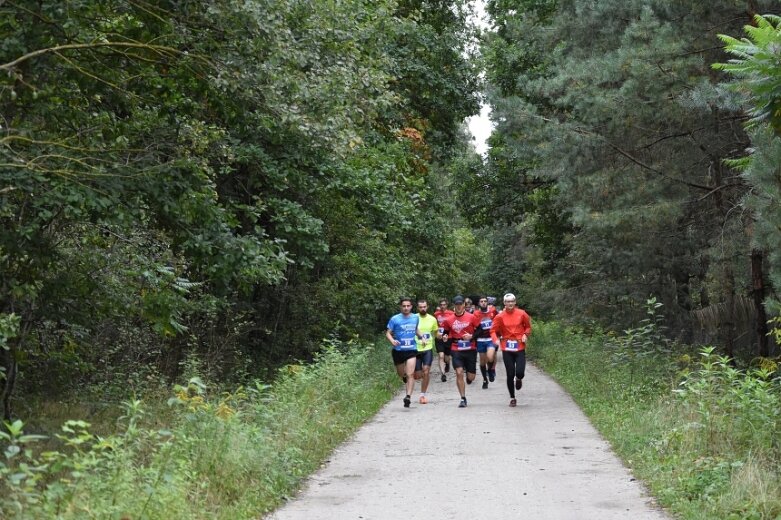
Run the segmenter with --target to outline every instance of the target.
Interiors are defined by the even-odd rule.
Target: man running
[[[465,391],[465,380],[464,375],[466,371],[466,384],[470,384],[474,381],[476,374],[476,363],[477,355],[474,334],[479,325],[478,319],[473,315],[465,311],[464,298],[460,295],[455,297],[453,301],[455,310],[453,315],[447,318],[443,324],[445,331],[444,338],[451,343],[451,353],[453,366],[455,370],[457,386],[461,399],[459,407],[463,408],[467,406],[467,401]]]
[[[424,299],[419,299],[417,303],[418,314],[417,315],[419,320],[418,329],[421,338],[417,340],[417,347],[418,353],[415,370],[415,379],[421,379],[421,394],[419,400],[419,404],[427,404],[428,400],[426,395],[430,379],[430,370],[433,360],[433,352],[435,339],[438,332],[439,326],[437,319],[428,313],[428,302]]]
[[[411,313],[412,307],[412,298],[402,297],[399,302],[401,312],[391,317],[387,325],[386,337],[393,347],[392,352],[392,358],[398,374],[406,384],[406,395],[403,401],[405,407],[409,408],[411,401],[411,395],[414,389],[414,377],[417,353],[418,316]]]
[[[446,383],[447,379],[446,373],[450,370],[450,343],[441,338],[444,331],[443,324],[445,319],[453,315],[453,311],[448,308],[448,301],[445,297],[439,300],[438,310],[433,313],[439,324],[439,328],[435,344],[438,355],[440,372],[441,372],[441,381]]]
[[[509,406],[515,407],[517,403],[514,391],[522,388],[526,362],[525,350],[528,337],[532,330],[530,316],[522,309],[516,308],[516,297],[511,293],[504,295],[504,310],[494,318],[491,330],[491,337],[494,343],[499,343],[507,375],[506,381],[511,400]]]
[[[474,313],[480,322],[480,326],[476,332],[477,344],[477,350],[479,357],[480,370],[483,378],[482,388],[487,390],[489,383],[495,381],[496,351],[497,345],[493,342],[490,332],[493,320],[497,313],[495,307],[489,307],[487,296],[481,296],[478,301],[478,307]]]

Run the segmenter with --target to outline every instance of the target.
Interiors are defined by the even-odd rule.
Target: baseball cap
[[[458,304],[464,304],[464,297],[460,295],[458,295],[453,298],[453,304],[457,305]]]

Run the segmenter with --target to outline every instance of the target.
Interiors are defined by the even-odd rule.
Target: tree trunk
[[[764,357],[769,357],[769,347],[767,317],[764,306],[765,292],[765,287],[763,273],[763,267],[764,251],[757,249],[752,249],[751,258],[751,269],[752,279],[753,299],[756,309],[756,329],[758,336],[758,355]]]
[[[725,355],[731,359],[734,359],[734,348],[736,323],[735,314],[735,283],[733,270],[728,258],[723,259],[724,267],[723,273],[724,273],[725,310],[724,321],[719,325],[724,339]]]
[[[5,377],[3,383],[2,394],[0,394],[0,400],[3,410],[3,418],[9,422],[12,418],[12,414],[11,399],[16,380],[18,368],[16,357],[17,355],[16,341],[10,341],[8,350],[3,351],[3,366],[5,370]]]
[[[723,275],[722,283],[725,306],[724,320],[718,325],[724,342],[725,355],[734,361],[734,349],[736,324],[735,293],[735,279],[730,256],[726,250],[722,249],[720,261]],[[717,214],[720,218],[720,229],[725,229],[728,223],[729,203],[720,189],[714,195],[714,201]],[[723,186],[723,164],[720,159],[714,159],[711,165],[713,183],[716,188]]]

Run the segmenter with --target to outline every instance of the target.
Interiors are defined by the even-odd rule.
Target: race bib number
[[[491,328],[492,324],[492,320],[490,319],[483,319],[481,322],[481,328],[484,330],[488,330]]]
[[[399,347],[402,349],[407,349],[416,348],[416,345],[414,339],[410,338],[400,339],[400,343]]]
[[[471,341],[465,340],[458,340],[457,343],[457,350],[471,350]]]
[[[444,334],[445,330],[443,327],[442,327],[438,328],[439,335],[440,334]]]
[[[422,334],[422,339],[429,341],[431,338],[431,334],[427,333],[423,333],[425,334]]]
[[[516,340],[507,340],[506,343],[506,350],[513,351],[517,351],[519,348],[519,342]]]

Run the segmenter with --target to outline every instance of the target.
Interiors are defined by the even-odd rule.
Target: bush
[[[260,383],[219,395],[210,395],[208,386],[196,375],[185,385],[175,387],[169,403],[175,410],[169,428],[149,427],[142,401],[127,402],[120,432],[104,437],[93,435],[87,422],[69,421],[63,424],[59,449],[39,453],[33,448],[41,436],[24,435],[22,421],[7,425],[2,435],[5,445],[6,460],[0,464],[0,516],[7,518],[227,518],[255,518],[277,506],[281,500],[293,493],[303,477],[314,471],[332,450],[387,401],[397,381],[386,358],[387,349],[352,342],[328,341],[314,363],[289,365],[280,370],[278,379],[271,385]]]
[[[571,394],[636,475],[646,481],[661,503],[686,519],[778,519],[781,514],[781,383],[775,363],[766,361],[760,367],[743,371],[733,367],[727,358],[715,355],[713,348],[703,348],[694,356],[686,346],[657,342],[651,320],[621,336],[595,331],[587,332],[553,323],[536,323],[529,349],[530,358],[557,379]]]

